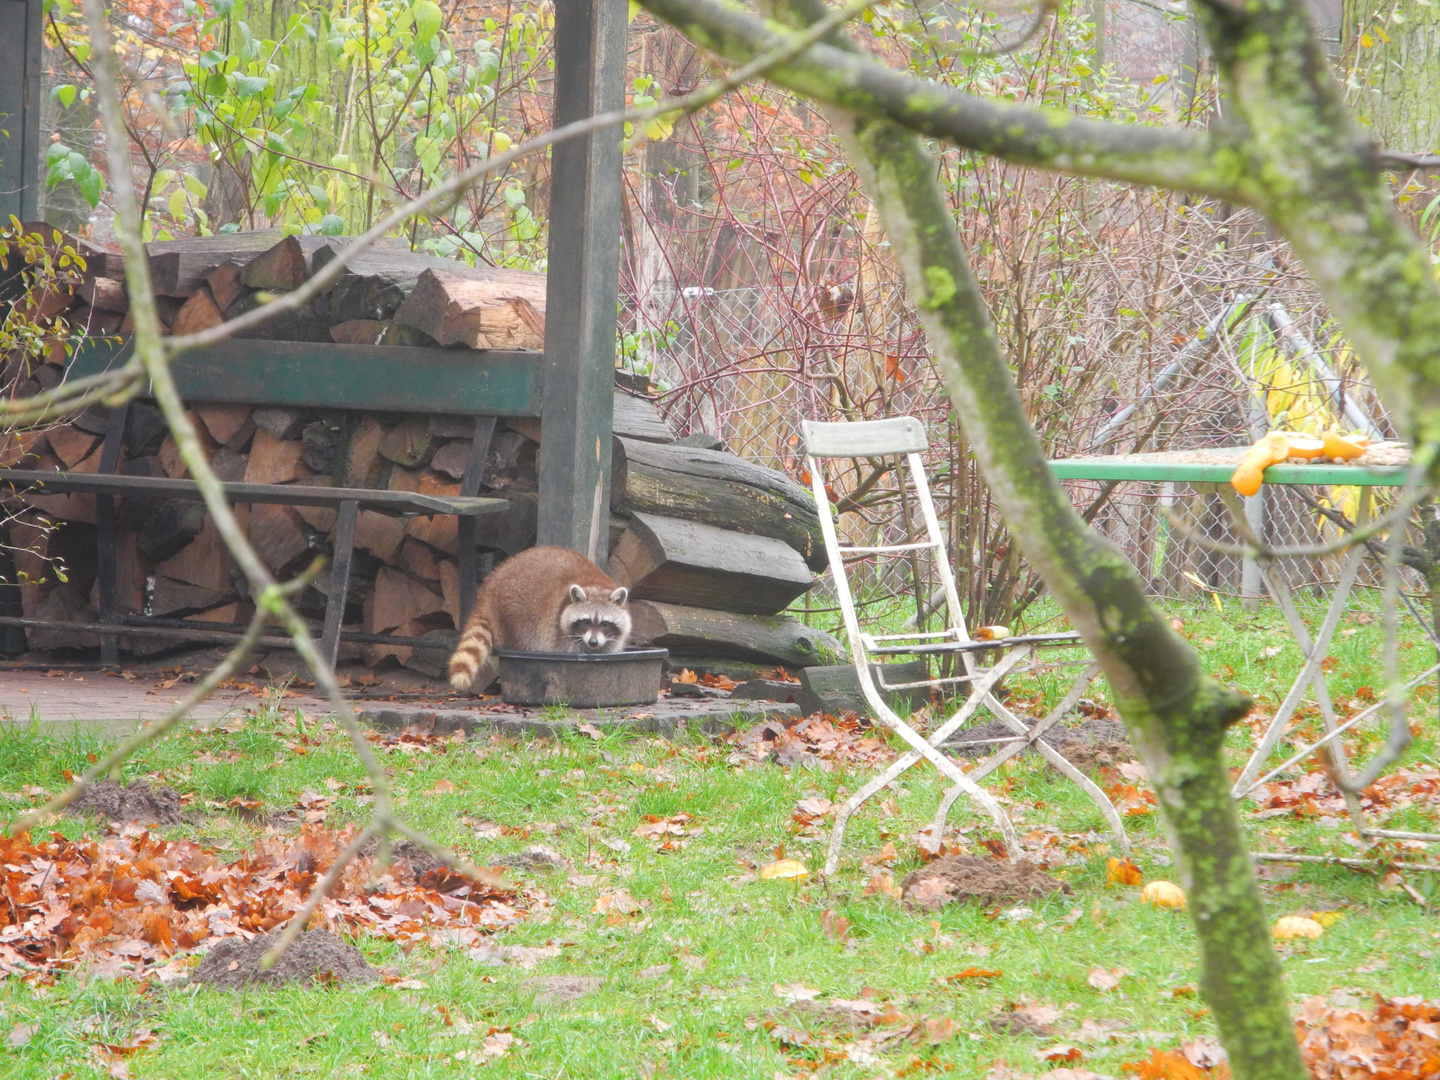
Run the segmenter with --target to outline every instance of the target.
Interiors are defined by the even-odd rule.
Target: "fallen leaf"
[[[17,1022],[12,1028],[8,1038],[9,1045],[13,1048],[18,1049],[28,1045],[39,1028],[38,1023],[26,1024]]]
[[[797,983],[786,985],[777,983],[772,987],[774,994],[789,1004],[805,1001],[812,1001],[821,995],[822,990],[809,988]]]
[[[1097,991],[1106,992],[1113,990],[1119,985],[1122,978],[1129,973],[1126,968],[1118,967],[1107,970],[1100,967],[1095,967],[1090,970],[1087,977],[1087,984]]]
[[[987,969],[971,966],[958,973],[945,977],[945,982],[956,982],[971,979],[988,979],[1002,977],[1003,971],[996,969]]]
[[[785,858],[776,860],[761,867],[758,873],[761,880],[793,880],[808,877],[809,872],[806,866],[797,860]]]
[[[1070,1044],[1057,1044],[1050,1047],[1037,1049],[1033,1052],[1036,1059],[1044,1062],[1069,1061],[1079,1061],[1084,1059],[1084,1053],[1077,1047]]]
[[[822,931],[826,936],[835,940],[843,940],[850,930],[851,922],[848,918],[841,916],[832,909],[824,911],[821,920]]]
[[[575,730],[579,733],[587,736],[594,740],[600,740],[604,738],[604,733],[596,726],[588,722],[581,722],[576,725]]]
[[[632,895],[622,889],[610,894],[604,894],[597,897],[592,908],[592,914],[616,914],[623,915],[635,913],[641,910],[641,906]]]

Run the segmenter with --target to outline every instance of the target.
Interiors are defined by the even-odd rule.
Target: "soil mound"
[[[146,780],[135,780],[124,786],[108,779],[95,783],[69,806],[70,812],[78,816],[101,817],[109,821],[133,822],[143,824],[172,825],[182,822],[180,794],[168,787],[153,788]]]
[[[1038,898],[1057,891],[1068,893],[1072,890],[1067,884],[1047,874],[1036,864],[1025,862],[1013,862],[970,856],[945,856],[909,873],[900,883],[904,897],[926,908],[935,908],[947,903],[973,901],[983,904]]]
[[[1135,759],[1123,723],[1105,718],[1093,718],[1066,726],[1054,726],[1040,737],[1044,742],[1057,749],[1070,761],[1085,772]],[[1001,721],[990,721],[962,729],[942,746],[953,754],[969,758],[985,757],[999,749],[1004,744],[985,740],[1014,738],[1017,733]],[[1034,752],[1027,748],[1024,753]]]
[[[379,972],[367,962],[357,948],[325,930],[312,930],[301,934],[270,969],[261,969],[260,960],[279,937],[279,931],[246,941],[231,938],[217,942],[191,976],[191,982],[223,989],[237,989],[251,985],[278,986],[292,983],[332,985],[367,984],[379,980]]]

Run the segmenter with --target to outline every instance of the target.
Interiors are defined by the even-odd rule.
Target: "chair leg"
[[[338,661],[338,654],[352,560],[355,529],[358,515],[358,503],[352,499],[340,503],[338,515],[330,582],[330,592],[326,607],[324,627],[321,645],[321,654],[333,671]]]

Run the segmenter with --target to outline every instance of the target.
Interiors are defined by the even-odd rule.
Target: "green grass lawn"
[[[453,743],[429,753],[394,744],[378,749],[410,819],[481,864],[542,844],[569,865],[517,877],[549,899],[498,942],[562,948],[534,966],[480,963],[465,952],[359,936],[358,947],[393,980],[376,987],[227,991],[62,975],[51,983],[0,980],[0,1067],[2,1077],[106,1076],[107,1058],[135,1077],[415,1076],[636,1077],[914,1076],[935,1070],[982,1078],[998,1059],[1023,1072],[1046,1072],[1036,1052],[1065,1042],[1081,1049],[1084,1067],[1118,1076],[1124,1063],[1215,1030],[1197,996],[1193,933],[1185,914],[1140,904],[1138,888],[1107,884],[1108,837],[1096,809],[1030,756],[991,777],[1022,834],[1062,836],[1052,870],[1072,891],[1014,909],[951,905],[929,913],[865,891],[875,873],[901,875],[919,865],[912,840],[942,792],[931,771],[903,776],[888,812],[872,805],[852,819],[842,870],[830,881],[759,881],[753,870],[783,852],[818,871],[831,819],[808,831],[791,818],[797,801],[815,793],[840,802],[870,771],[731,764],[731,746],[703,739],[675,742],[613,734],[603,738]],[[305,791],[334,793],[326,825],[365,820],[363,774],[339,732],[293,713],[269,711],[222,731],[184,733],[150,749],[123,770],[190,794],[190,823],[159,831],[236,854],[265,832],[299,829],[264,813],[293,810]],[[1267,866],[1263,885],[1272,914],[1338,912],[1323,938],[1280,947],[1294,999],[1338,989],[1436,997],[1440,923],[1393,881],[1328,865]],[[1173,609],[1213,673],[1255,694],[1262,712],[1273,711],[1301,660],[1278,613]],[[33,806],[27,786],[56,791],[101,745],[83,734],[59,742],[14,726],[0,734],[0,814]],[[1343,622],[1329,678],[1343,713],[1382,690],[1380,621],[1362,613]],[[821,1010],[827,1001],[865,997],[913,1017],[954,1021],[954,1035],[939,1042],[862,1043]],[[1353,854],[1337,826],[1311,818],[1255,818],[1245,806],[1255,848]],[[1173,875],[1156,816],[1128,818],[1136,862],[1148,879]],[[1000,1034],[986,1022],[997,1013],[1029,1005],[1060,1009],[1051,1036]],[[1401,764],[1436,764],[1435,691],[1427,684],[1410,704],[1421,733]],[[685,846],[669,853],[634,831],[648,815],[691,815]],[[564,1004],[537,1002],[538,977],[600,976],[602,989]],[[1437,830],[1438,797],[1386,812],[1389,827]],[[961,802],[950,819],[970,852],[993,831]],[[624,889],[642,908],[618,919],[595,911],[598,899]],[[1016,679],[1012,694],[1038,708],[1059,683]],[[1421,671],[1434,654],[1408,629],[1401,667]],[[96,1051],[148,1029],[156,1040],[121,1058]],[[1086,981],[1094,968],[1124,969],[1117,987],[1102,992]],[[209,807],[236,798],[261,802],[260,816]],[[64,818],[52,828],[73,838],[104,827]],[[1405,883],[1440,901],[1435,875],[1414,874]],[[1378,724],[1351,742],[1362,757],[1382,738]],[[826,911],[851,922],[843,941],[826,933]],[[1253,734],[1244,724],[1231,733],[1237,765]],[[812,1006],[786,1003],[795,985],[819,992]],[[889,841],[899,853],[892,866],[868,865]],[[972,966],[1000,975],[949,980]],[[1316,725],[1313,710],[1301,716],[1301,733]]]

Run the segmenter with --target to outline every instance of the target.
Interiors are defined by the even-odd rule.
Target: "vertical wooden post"
[[[621,129],[615,127],[553,147],[548,259],[547,316],[539,469],[538,543],[591,553],[603,566],[607,545],[621,206]],[[622,106],[627,17],[627,0],[556,0],[555,127]]]
[[[38,219],[41,151],[39,140],[41,101],[42,21],[41,0],[0,0],[0,126],[9,136],[0,136],[0,221],[7,222],[11,213],[24,222]]]

